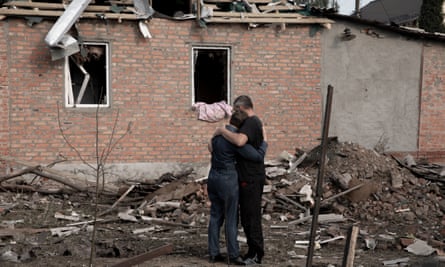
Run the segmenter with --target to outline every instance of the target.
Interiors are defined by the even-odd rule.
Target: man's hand
[[[264,141],[267,141],[267,135],[266,130],[264,124],[262,128],[263,132],[263,137]]]
[[[225,129],[221,127],[217,127],[213,135],[213,136],[222,135],[223,133],[223,129]]]

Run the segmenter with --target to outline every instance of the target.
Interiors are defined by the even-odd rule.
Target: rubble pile
[[[344,143],[334,142],[328,146],[326,172],[323,198],[327,198],[339,192],[360,184],[364,185],[342,197],[337,198],[324,208],[331,208],[333,212],[342,214],[353,219],[364,223],[375,224],[384,229],[394,232],[405,231],[401,234],[425,235],[426,229],[433,232],[427,234],[429,240],[433,236],[442,241],[444,237],[440,232],[439,223],[442,219],[444,211],[443,207],[443,196],[441,192],[442,182],[428,180],[417,176],[393,157],[378,153],[374,150],[366,149],[354,143]],[[399,227],[401,223],[410,226],[405,229]]]
[[[206,230],[208,222],[210,204],[206,194],[206,177],[197,177],[191,168],[177,173],[166,173],[154,180],[130,181],[107,187],[106,194],[99,195],[97,208],[95,204],[96,196],[88,187],[76,187],[77,192],[73,193],[72,183],[61,183],[58,190],[45,190],[45,185],[53,189],[55,184],[47,180],[29,182],[19,176],[20,172],[0,178],[0,262],[31,262],[46,259],[55,255],[71,256],[78,260],[88,258],[90,241],[88,237],[92,231],[95,213],[99,238],[96,242],[96,256],[108,258],[128,258],[144,253],[149,249],[167,243],[174,244],[175,252],[204,257],[206,252]],[[375,251],[408,250],[415,254],[419,251],[408,247],[418,238],[427,245],[428,253],[441,252],[444,247],[445,223],[443,217],[445,206],[442,190],[445,173],[443,166],[418,164],[410,157],[401,160],[349,142],[340,142],[334,137],[328,141],[319,218],[320,226],[319,245],[334,242],[343,250],[345,232],[350,225],[360,226],[359,248]],[[263,227],[268,245],[267,260],[284,263],[304,256],[307,239],[307,231],[312,218],[317,180],[319,173],[320,145],[309,151],[296,150],[294,154],[283,151],[277,158],[266,162],[267,177],[263,197]],[[51,172],[50,168],[33,168],[31,173],[56,177],[59,183],[64,174]],[[300,267],[302,263],[293,263]]]
[[[348,142],[339,142],[334,138],[329,141],[326,153],[327,158],[324,177],[323,192],[321,203],[321,213],[326,212],[341,214],[350,219],[372,228],[378,227],[389,232],[395,232],[406,235],[422,236],[427,239],[444,240],[444,229],[445,222],[442,218],[445,211],[442,189],[445,178],[440,171],[432,171],[438,168],[431,168],[429,173],[436,173],[436,179],[425,179],[403,163],[409,159],[398,160],[391,156],[379,153],[374,150],[365,148],[357,144]],[[320,147],[315,147],[296,169],[295,174],[282,176],[283,180],[296,175],[300,181],[305,180],[310,183],[313,190],[315,189],[318,172],[318,160],[320,156]],[[354,187],[358,188],[344,195],[336,196]],[[298,192],[299,188],[294,186],[293,191]]]

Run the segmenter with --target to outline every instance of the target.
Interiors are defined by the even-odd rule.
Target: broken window
[[[193,12],[192,10],[193,8],[192,6],[193,4],[191,0],[151,0],[151,4],[154,10],[165,15],[172,17],[180,16],[184,14],[189,14]]]
[[[230,89],[230,48],[226,47],[193,47],[193,74],[194,102],[204,102],[208,104],[223,101],[223,100],[229,103]]]
[[[65,63],[65,89],[65,102],[67,107],[97,107],[97,105],[104,107],[109,106],[109,84],[108,80],[109,61],[108,44],[102,43],[85,42],[80,45],[80,51],[66,58]]]

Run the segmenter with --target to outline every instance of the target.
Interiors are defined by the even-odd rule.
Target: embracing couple
[[[227,263],[235,265],[253,265],[260,264],[264,254],[264,243],[261,219],[261,207],[262,195],[265,179],[264,157],[267,149],[266,136],[261,120],[254,113],[252,100],[249,96],[243,95],[236,98],[233,104],[234,110],[230,120],[230,124],[225,127],[217,128],[209,144],[209,150],[211,154],[211,166],[208,178],[207,190],[211,203],[208,233],[208,248],[210,257],[209,262],[226,261],[220,253],[219,237],[221,227],[225,222],[225,235],[227,250]],[[247,240],[248,250],[245,255],[241,256],[237,239],[238,229],[238,213]]]

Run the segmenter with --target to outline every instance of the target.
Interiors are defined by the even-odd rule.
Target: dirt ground
[[[443,255],[445,227],[442,181],[433,181],[417,177],[390,157],[360,147],[354,144],[337,144],[331,147],[326,172],[326,180],[323,190],[325,198],[343,191],[330,180],[339,173],[348,174],[356,180],[370,184],[357,195],[348,194],[321,206],[320,214],[341,214],[345,220],[318,224],[317,241],[332,240],[322,244],[314,252],[312,266],[342,266],[348,232],[351,226],[357,226],[360,230],[355,248],[354,266],[445,266]],[[0,247],[0,266],[89,266],[91,252],[92,224],[76,225],[76,232],[57,234],[56,229],[69,226],[73,221],[57,218],[56,213],[80,217],[79,223],[94,219],[94,197],[85,193],[67,194],[47,194],[0,189]],[[124,266],[177,267],[206,266],[226,266],[227,263],[208,264],[207,245],[207,227],[209,212],[208,200],[203,196],[188,198],[182,209],[157,211],[158,222],[143,220],[137,216],[132,219],[123,219],[114,211],[100,217],[103,221],[97,221],[95,235],[95,254],[93,266],[112,266],[133,257],[149,252],[166,245],[172,245],[172,252],[158,256],[137,265],[120,265]],[[264,194],[265,200],[263,226],[266,251],[262,266],[306,266],[307,249],[296,245],[295,241],[309,240],[311,220],[300,223],[294,223],[301,215],[301,210],[291,205],[280,205],[275,196],[280,193],[292,196],[289,181],[307,180],[314,187],[318,169],[316,162],[311,162],[311,153],[307,161],[299,167],[298,175],[285,174],[268,178],[268,184],[273,186],[274,190]],[[403,240],[413,240],[414,238],[426,241],[436,251],[428,256],[417,255],[407,251]],[[129,194],[128,200],[119,204],[118,210],[138,207],[141,197]],[[99,200],[98,210],[103,211],[116,201],[116,197],[104,197]],[[396,177],[401,178],[402,186],[394,187],[390,181]],[[240,240],[241,253],[245,253],[247,249],[245,242]],[[388,265],[390,260],[401,260],[400,264]],[[223,234],[220,247],[225,247]],[[369,240],[374,241],[376,246],[370,245]],[[242,228],[239,237],[243,237]]]

